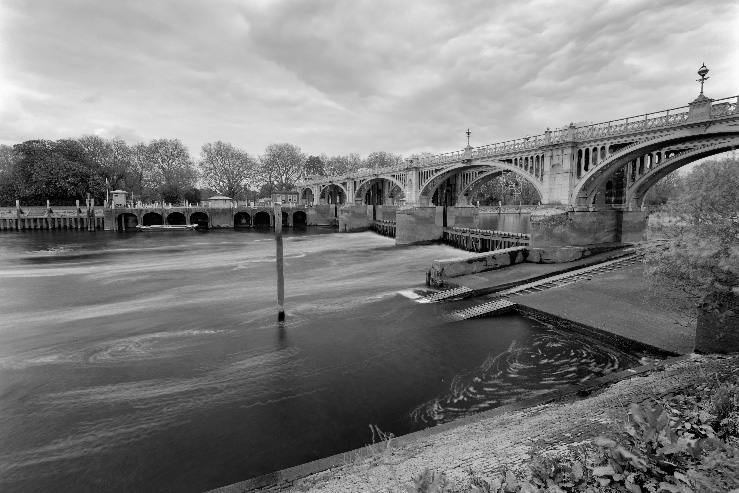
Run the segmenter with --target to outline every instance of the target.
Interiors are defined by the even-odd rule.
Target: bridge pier
[[[548,208],[535,211],[531,214],[531,247],[557,247],[590,245],[606,243],[631,243],[646,240],[647,223],[649,215],[647,211],[632,211],[615,209],[595,211],[571,211],[555,208]]]

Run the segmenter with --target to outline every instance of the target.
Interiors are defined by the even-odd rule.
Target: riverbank
[[[613,436],[622,432],[629,404],[677,394],[690,394],[709,385],[716,374],[736,380],[739,361],[739,355],[721,356],[684,355],[679,357],[601,378],[580,389],[573,388],[489,411],[472,417],[380,443],[360,450],[282,471],[271,475],[215,490],[220,493],[240,493],[290,491],[310,491],[325,493],[404,491],[403,486],[427,469],[444,474],[450,483],[459,487],[456,491],[466,491],[471,475],[491,482],[505,471],[510,471],[520,477],[530,474],[529,467],[533,457],[566,457],[575,455],[583,445],[592,444],[598,436]]]
[[[460,420],[397,438],[387,442],[289,469],[217,490],[222,493],[293,491],[340,492],[403,491],[399,486],[427,468],[446,474],[450,481],[461,484],[468,479],[470,470],[481,476],[490,476],[503,470],[523,471],[533,453],[565,452],[570,448],[618,428],[628,404],[670,392],[679,392],[693,384],[715,366],[725,368],[725,359],[691,354],[695,330],[688,320],[675,320],[680,315],[649,296],[649,287],[642,275],[641,263],[625,264],[587,275],[552,289],[533,290],[509,298],[517,303],[521,312],[594,337],[610,339],[612,343],[633,341],[683,356],[663,362],[609,375],[581,386],[562,389]],[[596,261],[614,260],[628,252],[606,253],[571,264],[520,264],[509,268],[456,278],[459,285],[493,291],[579,268],[590,266]],[[474,299],[482,303],[498,295],[492,294]]]

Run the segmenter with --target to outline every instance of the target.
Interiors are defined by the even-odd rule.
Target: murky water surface
[[[285,254],[287,325],[276,327],[275,248],[272,232],[232,231],[141,233],[54,231],[2,232],[0,242],[0,491],[202,491],[365,445],[371,441],[369,423],[399,435],[638,363],[638,357],[607,348],[515,315],[442,324],[439,315],[456,307],[451,304],[420,304],[412,299],[423,292],[424,273],[433,259],[468,255],[446,246],[396,247],[393,240],[372,233],[338,234],[328,227],[286,233]]]
[[[502,214],[492,213],[481,213],[479,216],[479,229],[524,233],[528,234],[531,232],[530,221],[530,213],[506,213]]]

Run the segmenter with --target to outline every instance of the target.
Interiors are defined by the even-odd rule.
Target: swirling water
[[[637,364],[638,357],[513,315],[446,324],[439,315],[454,308],[453,304],[420,304],[412,299],[423,292],[424,273],[433,259],[469,255],[442,245],[395,247],[394,241],[371,233],[339,234],[328,228],[311,228],[288,232],[285,239],[286,325],[276,326],[274,243],[271,233],[253,230],[163,233],[48,231],[2,232],[0,245],[0,491],[202,491],[369,444],[369,423],[398,435],[486,409],[517,399]]]

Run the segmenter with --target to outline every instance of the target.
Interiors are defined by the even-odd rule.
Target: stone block
[[[333,225],[335,222],[336,205],[332,204],[325,204],[321,205],[317,205],[306,209],[307,215],[307,225]]]
[[[526,260],[527,254],[525,247],[511,247],[513,248],[503,249],[476,255],[467,258],[436,260],[432,262],[431,271],[431,283],[438,285],[440,280],[472,274],[496,269],[509,266]]]
[[[479,209],[475,207],[447,207],[447,227],[471,228],[475,229],[479,228]]]
[[[347,206],[342,206],[339,210],[339,232],[349,232],[364,231],[369,228],[371,217],[368,217],[368,210],[372,206],[360,205],[351,205]]]
[[[416,244],[431,243],[440,240],[443,236],[443,227],[439,215],[442,212],[440,207],[430,206],[432,207],[419,207],[399,208],[396,212],[396,244]]]
[[[584,212],[566,211],[561,209],[548,208],[531,212],[531,247],[579,246],[608,243],[635,242],[645,239],[648,216],[647,211],[631,211],[609,210],[590,212]]]

